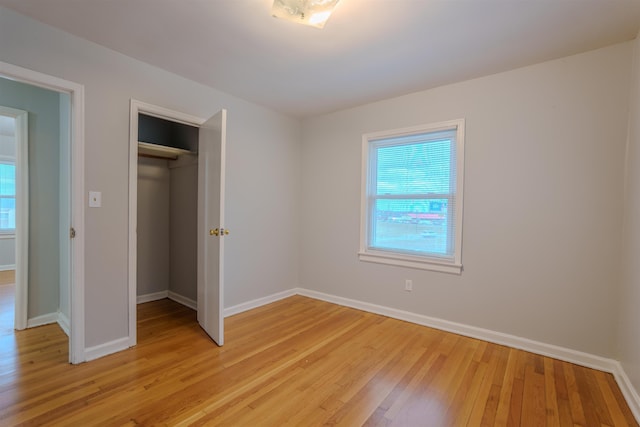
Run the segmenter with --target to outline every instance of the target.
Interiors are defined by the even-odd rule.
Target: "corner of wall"
[[[633,55],[627,125],[627,138],[625,150],[624,165],[622,236],[621,272],[618,287],[618,326],[615,332],[614,353],[619,362],[619,367],[614,374],[636,418],[640,419],[640,398],[638,392],[640,388],[640,345],[637,341],[637,336],[640,331],[640,316],[636,307],[640,304],[640,270],[637,265],[637,258],[640,253],[640,220],[637,215],[640,210],[640,187],[637,183],[640,178],[640,32],[633,43]]]

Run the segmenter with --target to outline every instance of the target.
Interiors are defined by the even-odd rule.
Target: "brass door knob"
[[[229,230],[228,229],[224,229],[224,235],[228,235],[229,234]]]
[[[217,228],[215,229],[210,229],[209,232],[211,236],[219,236],[219,229]]]

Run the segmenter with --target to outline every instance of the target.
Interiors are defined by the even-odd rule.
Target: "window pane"
[[[6,198],[2,197],[0,200],[0,229],[6,230],[9,229],[15,229],[15,198]]]
[[[376,194],[383,195],[422,194],[430,193],[447,194],[451,191],[451,163],[452,155],[451,151],[454,144],[450,139],[440,140],[406,145],[384,146],[377,148],[377,177]]]
[[[15,196],[15,165],[11,164],[6,164],[0,163],[0,195],[5,196]]]
[[[431,255],[447,257],[451,255],[448,250],[448,235],[452,232],[447,213],[448,209],[448,199],[377,199],[374,204],[373,217],[374,228],[372,228],[371,247],[377,249],[424,253]]]

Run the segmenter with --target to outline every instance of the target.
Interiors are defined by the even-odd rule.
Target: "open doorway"
[[[11,189],[1,187],[11,181],[9,170],[10,158],[4,157],[0,146],[0,242],[3,238],[2,221],[12,226],[11,198],[15,204],[15,322],[10,330],[57,323],[69,337],[69,362],[78,363],[85,361],[84,342],[84,300],[83,271],[84,267],[83,210],[84,177],[83,144],[83,87],[74,83],[2,62],[0,62],[0,91],[2,103],[10,108],[2,114],[6,117],[11,116],[11,110],[22,110],[24,118],[24,144],[16,140],[15,173],[15,192],[11,196]],[[19,118],[15,125],[19,130],[21,126]],[[8,176],[2,177],[4,168]]]
[[[14,298],[14,323],[10,326],[18,330],[57,322],[65,333],[69,335],[70,313],[70,277],[69,229],[70,219],[69,162],[66,158],[69,154],[70,101],[68,94],[2,78],[0,84],[3,104],[0,108],[0,122],[2,126],[2,135],[0,139],[0,271],[4,277],[5,306],[9,305],[12,287]]]
[[[28,182],[29,172],[28,152],[29,146],[28,115],[27,111],[0,105],[0,308],[0,329],[5,333],[10,332],[14,329],[24,329],[27,325],[28,266],[29,190]],[[0,87],[6,90],[7,82],[0,82]]]
[[[164,298],[169,298],[197,311],[197,256],[198,132],[197,127],[171,121],[139,113],[137,204],[137,302],[141,303]]]

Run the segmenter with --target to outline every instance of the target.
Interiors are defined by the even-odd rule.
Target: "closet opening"
[[[141,303],[168,298],[197,311],[197,322],[216,345],[222,346],[224,342],[223,292],[224,288],[224,242],[229,234],[224,224],[226,130],[227,111],[223,108],[207,120],[131,99],[129,175],[129,264],[128,272],[129,294],[129,347],[137,345],[137,305]]]
[[[165,298],[170,299],[197,311],[197,228],[198,196],[198,127],[193,126],[143,114],[138,114],[137,237],[137,304]]]

